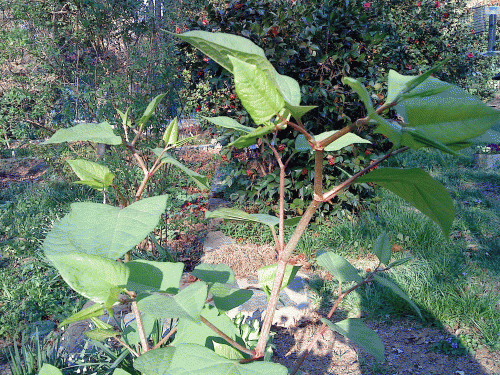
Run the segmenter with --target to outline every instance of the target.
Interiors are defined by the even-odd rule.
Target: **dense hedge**
[[[364,82],[376,104],[381,104],[385,97],[387,72],[391,69],[407,74],[418,74],[450,55],[455,57],[437,76],[452,83],[467,82],[475,62],[478,38],[471,33],[468,14],[463,1],[419,1],[397,0],[388,2],[338,1],[271,1],[253,0],[228,3],[213,0],[207,5],[206,14],[194,21],[188,28],[237,34],[249,38],[264,50],[268,58],[280,73],[293,77],[298,81],[302,89],[302,104],[319,106],[304,118],[305,126],[316,134],[329,130],[338,129],[353,120],[365,116],[364,108],[355,94],[340,82],[343,76],[352,76]],[[183,94],[193,111],[208,115],[231,115],[244,124],[251,121],[239,105],[230,78],[217,64],[185,44],[181,44],[181,61],[184,77],[191,85]],[[349,157],[345,158],[333,152],[327,162],[329,183],[334,186],[343,174],[356,172],[389,147],[382,137],[369,138],[374,144],[348,148]],[[251,161],[239,172],[234,172],[227,178],[230,185],[237,181],[242,189],[232,197],[243,200],[276,197],[276,176],[268,176],[263,179],[256,178],[259,170]],[[295,189],[287,199],[298,204],[312,186],[309,173],[301,167],[291,172],[290,187]],[[371,190],[366,185],[345,194],[343,208],[352,208],[358,204],[359,196],[364,196]],[[285,151],[290,148],[294,135],[290,133],[280,140]],[[247,159],[245,155],[232,153],[242,161]]]

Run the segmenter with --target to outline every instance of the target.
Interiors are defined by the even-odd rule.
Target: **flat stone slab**
[[[299,272],[289,285],[280,292],[280,300],[283,302],[278,302],[278,306],[273,320],[273,324],[286,328],[295,325],[305,315],[310,311],[311,301],[307,281],[309,277],[306,274]],[[228,316],[233,319],[240,312],[247,317],[247,322],[256,319],[262,320],[265,315],[265,311],[267,308],[267,295],[261,290],[256,288],[260,287],[256,278],[243,278],[235,280],[239,289],[250,288],[254,293],[251,299],[244,304],[227,312]]]
[[[224,245],[234,245],[236,242],[232,238],[225,235],[220,231],[211,231],[213,232],[208,232],[207,236],[202,240],[203,246],[203,252],[210,252],[215,250]]]

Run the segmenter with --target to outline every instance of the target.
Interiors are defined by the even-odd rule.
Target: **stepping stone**
[[[303,273],[299,272],[289,285],[281,291],[280,298],[282,302],[278,302],[277,310],[273,319],[273,324],[286,328],[294,325],[311,310],[311,301],[309,289],[307,283],[309,276]],[[254,289],[260,287],[256,278],[242,278],[236,279],[236,283],[239,288],[250,288],[254,293],[251,299],[244,304],[227,312],[228,316],[233,319],[240,312],[247,317],[245,321],[250,322],[255,319],[263,320],[267,306],[267,296],[262,290]]]
[[[236,242],[232,238],[225,235],[220,231],[211,231],[213,232],[208,232],[207,236],[202,240],[203,246],[203,252],[210,252],[215,250],[224,245],[234,245]]]

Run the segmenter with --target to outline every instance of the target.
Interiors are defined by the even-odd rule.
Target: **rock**
[[[308,275],[299,272],[291,283],[281,291],[280,296],[281,302],[278,303],[278,307],[273,320],[273,324],[283,327],[289,327],[295,324],[310,311],[311,302],[307,284]],[[267,297],[263,291],[255,288],[260,288],[257,279],[252,278],[236,279],[236,283],[239,288],[250,288],[254,293],[251,299],[241,306],[227,312],[228,316],[233,319],[240,312],[247,317],[247,322],[257,319],[262,320],[265,315],[265,311],[267,307]]]
[[[203,249],[204,253],[213,251],[217,249],[223,245],[228,245],[235,244],[235,242],[232,238],[225,235],[220,231],[213,231],[208,233],[206,237],[202,241],[203,245]]]

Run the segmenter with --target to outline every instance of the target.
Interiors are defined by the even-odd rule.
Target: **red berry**
[[[302,175],[306,175],[308,172],[307,168],[303,168],[302,172],[301,173]]]

